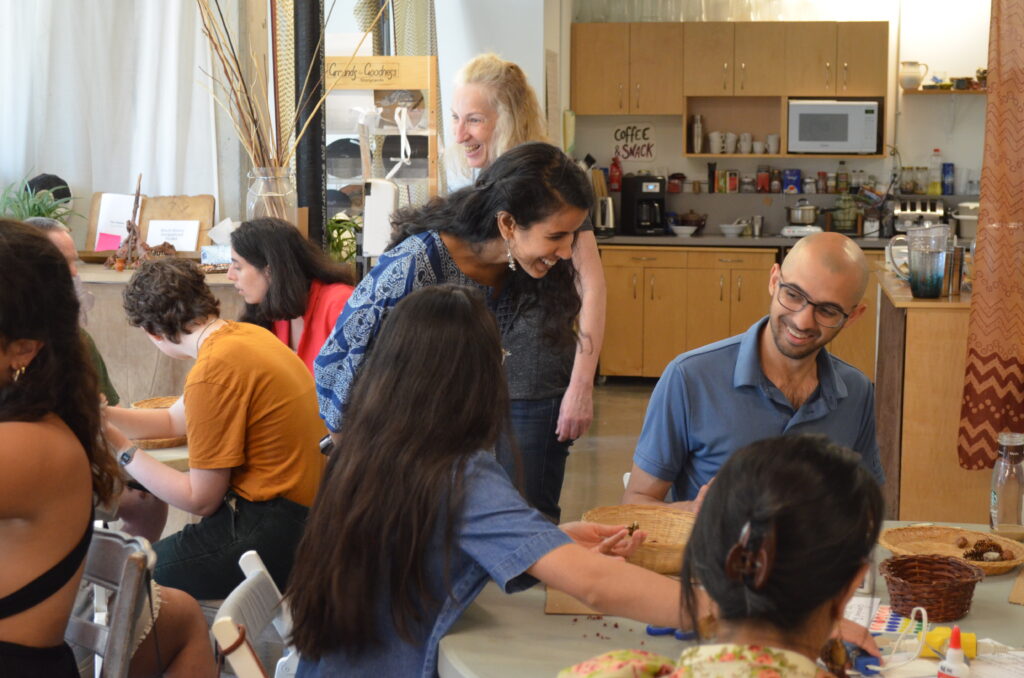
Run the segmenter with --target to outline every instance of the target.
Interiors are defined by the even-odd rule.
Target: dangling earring
[[[20,367],[13,369],[12,378],[13,382],[17,383],[24,374],[26,370],[27,366],[25,365],[20,366]]]
[[[512,254],[510,240],[505,241],[506,246],[508,266],[510,270],[515,271],[517,267],[516,266],[516,262]]]

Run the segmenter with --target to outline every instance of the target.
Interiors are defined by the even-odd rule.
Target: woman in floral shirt
[[[676,661],[656,654],[626,650],[607,653],[562,671],[559,677],[582,676],[601,678],[664,676],[679,677],[808,678],[829,675],[814,663],[826,642],[839,631],[845,605],[867,572],[870,552],[877,539],[883,517],[883,502],[877,482],[858,463],[857,456],[819,436],[801,435],[762,440],[736,452],[722,468],[708,492],[688,544],[681,573],[683,618],[695,618],[697,608],[694,584],[702,587],[714,602],[717,619],[716,639],[686,648]],[[874,647],[867,638],[850,637],[850,627],[842,629],[844,638]]]

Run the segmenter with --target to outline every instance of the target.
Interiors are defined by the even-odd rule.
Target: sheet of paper
[[[971,678],[1024,678],[1024,652],[1019,651],[1005,653],[985,655],[980,656],[971,662]]]
[[[861,625],[867,627],[879,605],[880,601],[879,597],[857,596],[852,596],[843,613],[845,618]]]
[[[105,193],[101,196],[96,229],[96,239],[93,250],[100,251],[116,249],[120,246],[121,240],[127,236],[126,222],[131,218],[134,201],[134,195],[124,194]]]
[[[198,233],[200,224],[199,220],[158,220],[154,219],[149,221],[146,240],[146,244],[152,247],[157,246],[166,241],[174,246],[177,251],[194,251],[198,249]]]

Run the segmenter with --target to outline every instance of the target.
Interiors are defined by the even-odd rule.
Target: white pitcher
[[[900,84],[903,89],[912,91],[917,90],[920,86],[929,69],[927,64],[914,61],[902,61],[900,64],[899,74]]]

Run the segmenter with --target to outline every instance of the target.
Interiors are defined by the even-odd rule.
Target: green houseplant
[[[0,216],[8,217],[20,221],[32,217],[47,217],[65,223],[67,218],[76,214],[70,207],[71,197],[56,199],[50,190],[43,190],[33,193],[30,188],[27,179],[6,186],[0,196]]]
[[[326,238],[329,257],[340,263],[354,263],[357,252],[357,234],[361,229],[362,217],[358,216],[350,218],[345,212],[340,212],[328,221],[326,227]]]

